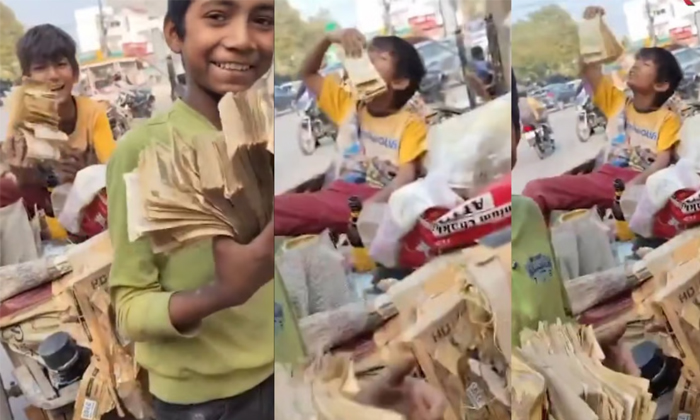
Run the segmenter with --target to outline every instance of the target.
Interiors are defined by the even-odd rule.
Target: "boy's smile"
[[[64,103],[71,98],[72,91],[76,76],[72,68],[66,59],[61,59],[56,62],[48,63],[37,63],[31,66],[29,77],[38,82],[46,84],[52,92],[56,93],[58,102]]]
[[[176,52],[181,52],[186,65],[188,75],[197,87],[216,95],[245,90],[249,88],[268,71],[272,63],[274,40],[274,0],[193,0],[185,17],[185,31],[183,39],[171,39],[169,43]]]

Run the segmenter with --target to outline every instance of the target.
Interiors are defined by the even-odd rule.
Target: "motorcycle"
[[[606,128],[607,121],[605,117],[599,109],[594,105],[590,96],[587,96],[577,107],[577,129],[576,127],[577,136],[581,142],[587,142],[594,133],[597,128]]]
[[[461,115],[467,110],[446,105],[445,87],[448,77],[440,71],[428,71],[421,83],[418,91],[420,99],[423,103],[421,106],[426,105],[430,110],[426,116],[426,123],[429,125],[436,125],[450,118]]]
[[[121,92],[118,98],[117,102],[120,107],[128,108],[131,114],[135,118],[150,118],[152,115],[155,102],[155,96],[147,89],[135,89],[131,90],[126,90]]]
[[[309,155],[313,154],[319,145],[322,138],[329,137],[335,139],[337,132],[337,128],[317,106],[315,99],[311,99],[304,101],[299,101],[297,104],[299,114],[302,118],[299,126],[298,141],[300,149],[303,155]]]
[[[524,124],[522,130],[523,134],[522,135],[529,145],[534,148],[539,158],[544,159],[553,153],[556,147],[550,128],[545,124],[531,125],[533,124]]]

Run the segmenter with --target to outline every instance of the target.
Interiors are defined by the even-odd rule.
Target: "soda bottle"
[[[359,216],[362,210],[362,203],[359,197],[355,196],[351,196],[348,201],[348,205],[350,210],[350,217],[347,232],[347,237],[352,249],[351,255],[354,268],[357,272],[367,272],[374,269],[375,265],[363,243],[357,227]]]
[[[615,197],[613,202],[612,209],[613,216],[615,220],[616,234],[617,238],[622,241],[629,241],[634,239],[634,233],[630,230],[628,222],[626,221],[620,204],[621,198],[625,190],[625,184],[623,180],[619,179],[614,179],[613,185],[615,193]]]

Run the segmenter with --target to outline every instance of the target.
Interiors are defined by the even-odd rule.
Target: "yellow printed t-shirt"
[[[337,143],[344,156],[344,160],[340,174],[341,178],[351,182],[364,182],[381,187],[385,186],[395,173],[398,166],[417,161],[423,156],[426,150],[427,127],[421,117],[407,109],[403,109],[396,113],[383,117],[372,116],[364,106],[358,106],[358,103],[347,90],[343,89],[335,77],[326,77],[318,101],[319,108],[339,127]]]
[[[609,77],[604,77],[597,89],[593,98],[594,102],[606,116],[609,125],[619,123],[611,129],[617,130],[618,137],[624,135],[620,142],[615,140],[615,135],[612,136],[616,166],[628,166],[641,171],[649,167],[655,160],[658,152],[666,151],[675,147],[680,140],[681,118],[666,106],[650,112],[640,112],[635,109],[632,103],[623,92],[616,88]]]

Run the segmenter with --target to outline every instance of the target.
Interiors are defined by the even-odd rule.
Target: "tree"
[[[325,34],[326,26],[333,21],[329,12],[323,9],[307,20],[303,19],[298,10],[294,9],[287,0],[276,0],[275,5],[275,73],[281,76],[293,77],[297,74],[306,55],[311,47]]]
[[[0,78],[7,79],[15,79],[21,75],[15,49],[17,42],[24,33],[24,27],[17,19],[13,11],[8,7],[4,3],[0,2]]]
[[[527,19],[515,22],[512,28],[512,64],[516,73],[522,80],[529,79],[542,79],[555,74],[574,76],[578,74],[578,61],[579,51],[578,28],[576,23],[566,10],[557,5],[548,5],[530,14]]]

